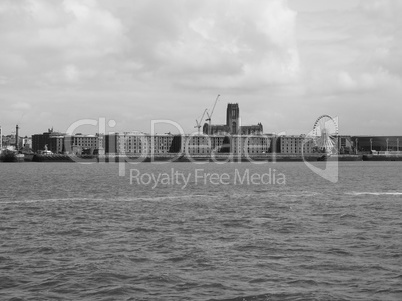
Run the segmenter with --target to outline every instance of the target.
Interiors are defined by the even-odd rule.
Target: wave
[[[0,204],[28,203],[51,202],[66,202],[70,201],[74,202],[83,201],[107,202],[114,201],[122,202],[139,201],[154,201],[170,199],[191,198],[200,197],[216,198],[220,196],[209,195],[195,194],[190,195],[180,195],[170,196],[164,195],[166,196],[146,197],[130,197],[108,198],[60,198],[38,199],[17,200],[9,201],[1,201]]]
[[[207,199],[226,198],[235,198],[254,197],[269,196],[274,198],[289,197],[295,198],[304,197],[310,197],[322,194],[321,193],[308,191],[303,191],[296,193],[292,194],[276,192],[272,192],[267,190],[257,190],[251,193],[236,193],[223,195],[201,194],[166,195],[149,196],[139,197],[130,197],[128,196],[113,198],[80,197],[64,198],[53,198],[13,200],[8,200],[0,201],[0,204],[34,203],[51,202],[109,202],[113,201],[118,202],[152,201],[170,200],[179,199],[185,199],[202,198],[203,200]]]
[[[21,200],[5,201],[1,201],[0,204],[6,204],[25,203],[30,203],[47,202],[51,202],[70,201],[104,201],[104,199],[90,198],[51,198],[49,199],[33,199]]]
[[[275,301],[286,301],[307,300],[311,300],[316,299],[312,294],[308,292],[302,293],[283,292],[279,292],[277,293],[272,293],[256,295],[249,295],[230,298],[222,299],[210,299],[207,301],[268,301],[266,300]]]
[[[364,195],[374,195],[378,196],[383,195],[402,195],[402,192],[347,192],[344,194],[349,195],[357,196]]]
[[[290,194],[285,194],[281,195],[281,196],[297,198],[298,197],[308,197],[313,196],[322,195],[322,193],[318,192],[302,191],[301,192]]]
[[[195,194],[192,194],[188,195],[177,195],[169,196],[169,195],[150,197],[138,197],[134,198],[128,197],[118,198],[114,200],[121,201],[127,201],[125,202],[142,200],[147,201],[155,201],[169,199],[191,198],[198,197],[218,198],[220,196],[212,195]]]

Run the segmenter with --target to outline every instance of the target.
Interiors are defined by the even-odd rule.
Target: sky
[[[55,131],[65,132],[75,124],[83,124],[88,120],[106,120],[106,132],[141,131],[150,133],[152,120],[168,120],[174,122],[188,134],[196,131],[195,125],[206,108],[211,112],[216,98],[220,95],[212,119],[212,124],[225,124],[227,103],[239,103],[241,121],[243,125],[262,123],[265,133],[305,134],[310,132],[317,118],[324,114],[338,118],[340,135],[401,135],[402,65],[402,0],[342,0],[334,1],[312,0],[118,0],[1,0],[0,5],[0,122],[4,134],[11,134],[19,123],[21,136],[44,132],[53,127]],[[159,121],[155,132],[177,132],[176,127]],[[74,132],[94,133],[99,131],[96,126],[80,126]]]

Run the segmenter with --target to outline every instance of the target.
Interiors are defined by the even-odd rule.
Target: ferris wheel
[[[332,153],[335,147],[335,139],[338,134],[338,125],[337,120],[328,115],[322,115],[316,120],[314,124],[312,133],[316,146],[322,151],[328,153]]]

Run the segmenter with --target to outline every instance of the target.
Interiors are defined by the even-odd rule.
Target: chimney
[[[16,128],[16,138],[15,136],[16,142],[16,149],[18,152],[19,146],[19,127],[17,123]]]

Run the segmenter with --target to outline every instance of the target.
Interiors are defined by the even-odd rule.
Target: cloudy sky
[[[262,123],[266,132],[308,133],[319,115],[326,114],[339,117],[339,130],[341,134],[401,135],[402,64],[402,0],[340,0],[334,1],[312,0],[109,0],[1,0],[0,6],[0,124],[5,134],[10,134],[18,122],[23,136],[46,131],[49,127],[64,132],[77,120],[105,118],[116,121],[116,125],[106,131],[150,131],[150,120],[167,119],[177,122],[188,133],[194,131],[195,120],[200,118],[206,108],[211,109],[217,95],[221,94],[212,119],[213,123],[224,124],[227,102],[238,102],[243,125]],[[159,130],[168,131],[168,127]]]

